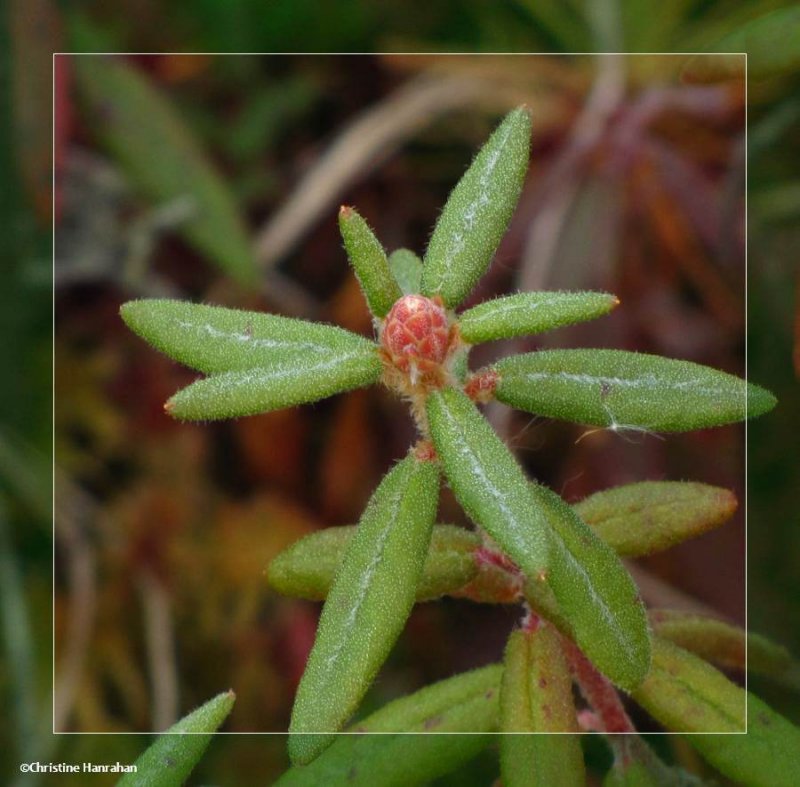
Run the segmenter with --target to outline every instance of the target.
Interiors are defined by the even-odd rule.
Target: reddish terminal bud
[[[381,337],[382,344],[395,366],[402,371],[409,371],[412,365],[428,366],[441,364],[446,358],[449,347],[449,327],[446,313],[443,307],[436,301],[420,295],[405,295],[393,305],[386,318]]]

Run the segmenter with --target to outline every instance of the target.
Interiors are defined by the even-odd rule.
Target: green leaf
[[[431,780],[454,770],[492,742],[489,732],[497,731],[499,713],[498,698],[502,667],[494,665],[447,679],[390,703],[358,724],[354,730],[365,733],[383,733],[339,736],[333,744],[308,765],[292,768],[277,781],[276,787],[398,787],[412,787],[429,784]],[[431,732],[459,732],[455,735],[427,734]]]
[[[372,312],[378,318],[384,318],[392,306],[403,294],[391,271],[384,249],[376,238],[366,222],[353,208],[342,206],[339,215],[339,226],[348,256]]]
[[[293,544],[274,558],[268,569],[268,579],[271,586],[284,595],[313,600],[325,600],[347,546],[356,530],[356,526],[327,527],[308,535]],[[436,525],[433,529],[430,545],[416,590],[416,601],[427,601],[455,592],[471,581],[478,571],[473,552],[480,546],[480,537],[474,532],[451,525]]]
[[[231,690],[218,695],[182,719],[158,738],[136,761],[137,772],[123,775],[117,787],[179,787],[184,784],[190,773],[202,756],[215,732],[221,726],[233,707],[235,696]]]
[[[800,770],[800,730],[767,706],[758,698],[735,685],[709,664],[680,648],[659,638],[653,638],[653,667],[647,678],[631,696],[670,731],[697,733],[687,736],[687,741],[700,751],[706,759],[726,776],[755,787],[792,787]],[[709,734],[714,733],[744,733],[748,734]]]
[[[747,693],[747,735],[690,735],[687,739],[717,770],[734,780],[753,787],[795,787],[800,769],[800,729],[768,706],[756,696]]]
[[[411,453],[387,474],[370,501],[350,542],[322,612],[315,642],[296,696],[290,728],[289,753],[294,763],[308,763],[332,742],[334,735],[352,714],[380,668],[401,631],[414,603],[416,587],[423,568],[438,502],[438,468],[433,462],[420,462]]]
[[[494,367],[500,377],[495,391],[497,399],[517,408],[539,415],[609,428],[616,431],[627,430],[673,432],[727,424],[763,414],[775,405],[776,399],[765,390],[726,373],[689,362],[624,351],[592,349],[542,351],[510,357],[501,361]]]
[[[550,568],[546,576],[546,583],[551,589],[578,645],[600,671],[622,688],[631,689],[641,682],[650,667],[650,637],[647,616],[634,582],[614,551],[598,537],[576,512],[555,493],[543,486],[532,483],[531,488],[538,509],[544,512],[551,529]]]
[[[166,403],[165,409],[171,416],[183,420],[211,420],[251,415],[300,404],[312,402],[341,392],[372,384],[380,378],[382,371],[380,359],[372,347],[367,347],[350,353],[332,353],[326,358],[300,356],[283,358],[264,369],[259,368],[222,373],[201,379],[178,392]]]
[[[706,660],[728,669],[737,669],[768,676],[790,685],[800,686],[800,669],[786,648],[762,636],[713,618],[688,612],[658,609],[650,611],[650,620],[658,636]]]
[[[603,787],[665,787],[665,782],[654,773],[644,764],[634,761],[622,763],[615,763],[614,767],[607,773],[603,780]],[[666,784],[674,784],[678,787],[680,783],[676,780]]]
[[[338,327],[316,323],[260,312],[246,311],[166,299],[145,299],[127,302],[120,308],[120,314],[129,328],[159,350],[178,362],[207,374],[271,367],[276,364],[302,362],[309,360],[328,361],[337,354],[374,351],[376,345],[369,340]]]
[[[711,732],[724,733],[745,731],[745,692],[710,665],[698,658],[658,637],[653,637],[653,666],[646,679],[632,694],[635,700],[668,729],[675,732]]]
[[[615,296],[600,292],[540,292],[521,293],[484,302],[464,312],[458,319],[462,338],[472,344],[545,332],[563,326],[593,319],[607,313],[620,302]]]
[[[555,629],[541,622],[535,630],[516,630],[511,634],[507,643],[500,697],[501,731],[505,733],[500,740],[501,773],[504,787],[571,787],[585,783],[585,771],[572,692],[572,681]],[[570,735],[512,734],[514,733],[575,733]]]
[[[489,534],[528,576],[535,577],[546,569],[548,564],[548,525],[533,496],[527,479],[512,455],[466,395],[454,388],[431,393],[427,403],[427,412],[433,441],[447,478],[459,502],[472,519]]]
[[[657,481],[630,484],[600,491],[575,504],[574,508],[584,521],[593,527],[595,532],[619,554],[633,557],[652,554],[713,529],[728,519],[736,511],[737,501],[733,493],[725,489],[700,483]]]
[[[746,52],[748,56],[747,64],[748,74],[751,78],[762,78],[779,74],[788,74],[795,70],[800,63],[800,8],[795,4],[790,4],[785,7],[774,10],[737,26],[713,46],[713,51],[722,52]]]
[[[531,119],[527,107],[520,107],[509,113],[478,154],[451,194],[434,229],[425,257],[422,276],[422,294],[430,297],[439,294],[448,307],[454,308],[468,295],[487,268],[506,230],[519,197],[527,168],[530,147]]]
[[[178,228],[193,245],[222,270],[244,284],[253,286],[257,284],[256,264],[250,242],[238,208],[228,187],[212,167],[195,139],[169,101],[137,70],[120,57],[84,56],[73,59],[77,81],[87,103],[86,125],[96,132],[130,180],[147,198],[156,203],[183,198],[190,199],[194,208],[191,217]]]
[[[422,270],[422,261],[415,253],[407,249],[398,249],[389,255],[389,266],[396,281],[404,295],[420,293]]]

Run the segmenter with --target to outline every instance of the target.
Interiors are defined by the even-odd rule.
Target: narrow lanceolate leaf
[[[269,367],[280,362],[311,359],[328,360],[334,355],[368,350],[376,346],[367,339],[340,328],[276,315],[166,299],[144,299],[125,303],[119,311],[128,327],[156,348],[178,362],[207,374]]]
[[[245,284],[256,285],[256,265],[250,242],[238,208],[228,187],[212,167],[189,129],[165,97],[154,88],[141,72],[119,57],[82,57],[74,60],[77,80],[88,106],[87,123],[111,152],[130,181],[147,198],[157,204],[180,199],[188,202],[192,216],[176,228],[193,244],[221,269]]]
[[[464,312],[458,319],[463,339],[470,344],[545,332],[559,327],[593,319],[607,313],[620,302],[615,296],[600,292],[539,292],[521,293],[484,302]]]
[[[499,400],[518,408],[535,414],[623,431],[627,430],[675,432],[727,424],[763,414],[775,405],[776,399],[766,390],[726,373],[690,362],[631,352],[593,349],[544,351],[509,357],[495,365],[499,378],[495,394]]]
[[[396,281],[404,295],[413,294],[418,294],[420,291],[422,271],[422,261],[415,253],[407,249],[398,249],[389,255],[389,266]]]
[[[308,765],[292,768],[276,783],[276,787],[374,787],[412,787],[429,784],[432,780],[453,770],[491,743],[492,738],[488,733],[497,731],[499,711],[498,697],[502,666],[493,665],[436,683],[406,697],[393,701],[358,724],[354,730],[365,733],[385,733],[339,736],[334,744]],[[458,735],[431,735],[430,732],[458,732]]]
[[[438,501],[438,469],[434,463],[418,461],[412,453],[387,474],[370,501],[348,546],[322,612],[316,639],[296,695],[290,728],[289,751],[293,762],[309,762],[331,743],[334,736],[355,710],[401,632],[415,599],[415,591],[425,560]]]
[[[755,697],[734,684],[709,664],[688,652],[659,638],[654,638],[653,667],[647,678],[633,694],[634,699],[670,731],[700,733],[687,736],[687,741],[700,751],[707,760],[728,777],[754,787],[793,787],[800,769],[800,730]],[[748,734],[722,735],[712,733],[742,733]]]
[[[427,411],[433,441],[447,478],[457,498],[471,518],[489,534],[528,576],[534,577],[546,570],[548,563],[548,525],[533,495],[525,475],[510,452],[466,395],[454,389],[447,389],[430,394]]]
[[[501,731],[505,733],[523,733],[502,735],[500,742],[501,771],[504,787],[571,787],[585,783],[585,771],[579,735],[575,734],[546,736],[525,733],[579,733],[572,693],[572,680],[555,631],[546,624],[540,624],[536,630],[517,630],[510,635],[506,649],[500,699]]]
[[[422,294],[430,297],[439,294],[449,308],[456,307],[469,293],[487,268],[507,228],[520,194],[528,164],[532,120],[526,107],[520,107],[509,113],[481,150],[452,192],[434,229],[425,257],[422,276]]]
[[[391,272],[385,251],[363,218],[353,208],[342,206],[339,215],[339,225],[349,259],[364,293],[371,311],[377,318],[383,318],[403,293]]]
[[[217,696],[182,719],[156,740],[136,761],[136,772],[123,775],[117,787],[179,787],[184,784],[190,773],[202,756],[215,732],[222,724],[231,711],[235,698],[234,692],[228,691]]]
[[[531,489],[538,508],[544,512],[551,529],[550,566],[545,583],[552,591],[562,615],[569,623],[572,635],[581,649],[602,673],[623,689],[632,689],[641,682],[650,667],[650,636],[647,616],[634,582],[611,547],[604,543],[558,495],[541,485],[532,484]]]
[[[356,526],[328,527],[308,535],[293,544],[274,558],[269,567],[269,584],[276,590],[284,595],[312,600],[325,600],[347,547],[356,530]],[[474,532],[451,525],[436,525],[433,529],[430,545],[416,590],[416,601],[428,601],[458,591],[475,577],[478,570],[474,555],[480,544],[480,537]]]
[[[651,554],[668,548],[687,539],[703,534],[725,522],[737,509],[736,496],[730,490],[699,483],[658,481],[635,483],[600,491],[574,505],[575,510],[594,531],[619,554],[633,557]]]
[[[257,368],[221,373],[199,380],[175,394],[165,405],[165,410],[174,417],[183,420],[211,420],[251,415],[314,401],[345,391],[372,384],[380,378],[382,367],[380,359],[373,347],[368,346],[347,352],[332,352],[326,357],[304,356],[282,357],[267,368]]]
[[[650,619],[656,635],[704,659],[727,669],[737,669],[767,676],[782,682],[800,687],[800,668],[786,648],[762,636],[716,619],[688,612],[658,609],[650,611]]]

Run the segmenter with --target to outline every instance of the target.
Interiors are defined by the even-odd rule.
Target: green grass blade
[[[276,787],[399,787],[411,787],[429,784],[432,780],[453,770],[490,744],[493,739],[487,733],[497,730],[499,711],[498,697],[502,666],[492,665],[436,683],[406,697],[393,701],[355,726],[357,732],[382,734],[342,735],[318,757],[306,766],[294,766],[277,781]],[[454,732],[475,734],[433,735],[428,732]]]
[[[450,195],[436,225],[426,252],[422,276],[422,294],[430,297],[439,294],[448,307],[454,308],[468,295],[487,268],[507,228],[520,194],[528,164],[532,120],[526,107],[520,107],[508,114],[483,147]]]
[[[416,587],[423,568],[438,503],[439,470],[433,462],[420,462],[412,453],[389,472],[374,494],[360,521],[355,535],[350,542],[323,609],[315,642],[297,692],[290,728],[289,751],[293,762],[306,764],[332,743],[334,735],[352,714],[380,668],[401,631],[414,603]]]
[[[559,327],[593,319],[609,312],[618,304],[618,299],[611,294],[599,292],[541,292],[521,293],[484,302],[462,313],[458,319],[462,338],[472,344],[545,332]]]
[[[348,256],[365,296],[371,312],[378,318],[383,318],[403,293],[391,272],[385,251],[364,219],[353,208],[342,206],[339,215],[339,226]]]
[[[77,81],[87,105],[86,125],[95,131],[133,184],[146,197],[155,203],[184,198],[191,200],[194,209],[190,218],[178,228],[194,246],[222,270],[245,285],[257,285],[256,265],[250,241],[232,193],[211,165],[189,129],[169,102],[141,72],[121,57],[86,56],[73,58]]]
[[[534,498],[524,473],[509,451],[466,395],[454,389],[447,389],[430,394],[427,410],[433,442],[447,478],[459,502],[472,519],[489,534],[528,576],[534,577],[546,569],[548,564],[548,524]]]
[[[272,560],[268,570],[268,581],[272,588],[285,595],[312,600],[325,600],[347,547],[356,530],[356,525],[326,528],[310,534],[291,545]],[[474,553],[480,546],[480,537],[474,532],[451,525],[435,525],[422,574],[416,587],[416,601],[432,600],[459,590],[476,576],[477,568]]]
[[[631,689],[642,681],[650,667],[650,637],[648,620],[635,584],[615,552],[597,536],[557,494],[540,485],[531,485],[536,504],[545,514],[551,528],[550,569],[547,573],[546,584],[552,591],[578,645],[600,671],[622,688]]]
[[[726,373],[689,362],[624,351],[594,349],[543,351],[509,357],[494,366],[500,377],[496,390],[496,397],[507,404],[535,414],[623,431],[627,430],[666,432],[684,431],[726,424],[763,414],[775,405],[776,399],[765,390]]]
[[[299,358],[326,360],[334,353],[347,353],[376,347],[371,341],[341,328],[260,312],[246,311],[166,299],[144,299],[127,302],[120,309],[121,316],[130,329],[157,349],[180,363],[207,374],[271,367],[275,363]]]
[[[571,787],[585,783],[585,770],[572,691],[572,680],[555,630],[546,624],[541,624],[534,630],[516,630],[510,635],[506,648],[500,698],[501,732],[508,733],[575,733],[571,735],[507,734],[500,738],[501,773],[504,787]]]
[[[683,541],[700,535],[720,525],[732,516],[737,507],[736,497],[729,490],[700,483],[686,482],[657,481],[629,484],[600,491],[575,504],[574,509],[594,531],[620,555],[636,557],[662,551]]]
[[[118,783],[118,787],[179,787],[184,784],[190,773],[202,756],[215,732],[223,723],[233,707],[235,696],[232,690],[218,695],[179,721],[151,745],[136,761],[137,773],[124,774]]]
[[[407,249],[398,249],[389,256],[389,266],[398,285],[404,294],[418,294],[421,288],[422,260],[414,253]]]
[[[760,700],[729,681],[724,675],[696,656],[659,638],[654,638],[653,667],[647,678],[633,694],[634,699],[669,730],[679,732],[704,733],[687,736],[687,741],[700,751],[707,760],[728,777],[754,787],[793,787],[800,772],[800,730],[767,706]],[[748,734],[708,734],[713,733],[744,733]]]
[[[380,358],[372,347],[367,347],[347,353],[330,353],[327,357],[285,356],[269,367],[227,372],[201,379],[178,392],[166,403],[165,410],[173,417],[183,420],[213,420],[251,415],[314,401],[345,391],[372,384],[380,378],[382,371]]]

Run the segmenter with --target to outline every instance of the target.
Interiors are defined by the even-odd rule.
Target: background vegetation
[[[800,652],[796,436],[800,420],[792,362],[800,160],[791,144],[798,123],[796,9],[782,3],[661,3],[659,18],[638,2],[579,4],[507,3],[341,4],[328,12],[311,3],[175,3],[167,25],[156,3],[36,3],[9,3],[3,19],[3,174],[4,255],[10,260],[0,311],[5,337],[1,459],[3,502],[0,548],[5,656],[1,679],[10,703],[0,734],[13,777],[20,759],[130,761],[143,749],[145,736],[51,737],[50,306],[50,51],[648,51],[749,51],[750,80],[745,86],[740,58],[347,56],[287,57],[141,56],[124,60],[128,81],[108,86],[109,73],[83,68],[88,59],[56,59],[55,445],[56,455],[56,720],[64,730],[129,731],[159,728],[230,685],[238,692],[228,731],[285,730],[296,681],[313,636],[317,607],[269,594],[261,573],[272,555],[299,535],[325,525],[355,521],[377,479],[407,443],[412,426],[399,406],[378,392],[359,392],[322,404],[214,426],[174,425],[160,411],[165,398],[190,377],[127,335],[117,316],[119,303],[135,295],[164,293],[327,320],[367,333],[369,320],[336,233],[338,204],[355,202],[388,245],[423,249],[438,206],[502,111],[524,100],[535,113],[532,167],[520,208],[479,298],[514,288],[603,287],[619,295],[624,306],[603,321],[542,337],[549,346],[616,346],[687,358],[743,374],[747,318],[749,378],[775,391],[781,403],[773,414],[749,426],[749,625]],[[660,440],[519,420],[498,407],[492,417],[532,474],[573,500],[605,486],[646,478],[688,478],[733,488],[744,501],[743,429],[732,427]],[[454,602],[418,608],[370,700],[370,708],[432,680],[496,659],[515,616]],[[744,621],[742,513],[737,522],[650,562],[648,572],[735,620]],[[248,784],[258,772],[268,784],[286,765],[283,736],[216,738],[196,774],[197,783]],[[194,205],[169,189],[174,170],[194,180],[194,199],[213,206],[213,233],[191,228]],[[797,720],[797,699],[761,685],[755,687],[776,709]],[[488,755],[452,784],[487,784],[495,768]],[[142,157],[134,141],[150,133],[170,144],[148,146],[160,159]],[[749,257],[745,276],[743,187],[748,167]],[[598,765],[606,756],[600,743],[588,740]],[[440,519],[455,519],[458,508],[445,502]],[[666,739],[678,761],[692,755]]]

